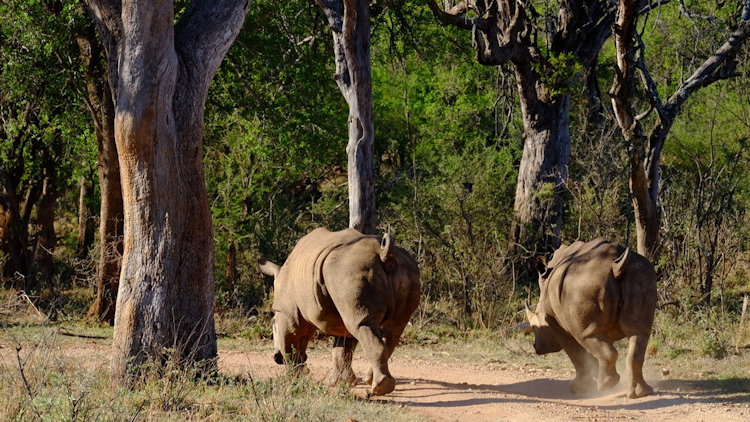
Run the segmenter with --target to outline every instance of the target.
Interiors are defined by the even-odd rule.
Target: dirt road
[[[477,365],[439,360],[394,356],[390,368],[398,382],[395,392],[379,400],[402,406],[421,413],[436,421],[525,421],[634,420],[665,421],[750,421],[750,392],[730,394],[721,392],[722,380],[696,381],[673,379],[647,379],[656,390],[655,395],[635,400],[627,399],[624,394],[624,382],[620,383],[614,391],[587,397],[573,396],[568,389],[572,373],[556,372],[500,363]],[[220,351],[220,368],[227,373],[250,373],[256,376],[269,376],[281,373],[282,368],[274,364],[269,350]],[[331,366],[328,347],[320,347],[309,351],[308,366],[314,376],[323,380]],[[367,368],[361,358],[355,358],[354,369],[357,374],[363,374]],[[354,388],[354,394],[366,396],[365,386],[361,384]]]

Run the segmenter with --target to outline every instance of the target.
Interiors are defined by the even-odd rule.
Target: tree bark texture
[[[78,29],[76,35],[80,58],[84,66],[88,94],[87,105],[94,121],[97,144],[97,169],[101,196],[99,226],[100,245],[96,284],[96,296],[87,314],[88,318],[114,324],[115,307],[120,274],[120,261],[123,251],[123,229],[124,215],[119,165],[115,139],[114,121],[115,111],[113,96],[104,55],[92,23]]]
[[[126,1],[115,3],[90,0],[88,4],[97,20],[108,55],[110,82],[115,87],[115,137],[120,166],[125,220],[122,266],[115,316],[112,368],[114,378],[125,382],[137,367],[149,358],[161,363],[169,357],[183,363],[202,361],[209,370],[215,366],[216,342],[213,314],[214,296],[212,224],[205,186],[202,160],[203,110],[209,84],[228,49],[241,27],[249,5],[245,0],[193,1],[175,26],[173,4],[169,1]]]
[[[733,68],[736,54],[750,35],[750,20],[743,18],[736,29],[728,37],[726,42],[711,56],[704,61],[677,89],[664,103],[661,98],[657,85],[648,72],[643,55],[644,46],[635,30],[638,14],[644,7],[643,2],[635,0],[619,1],[617,21],[614,25],[616,62],[615,75],[611,92],[612,104],[616,120],[627,143],[629,159],[629,186],[634,207],[638,253],[654,261],[658,256],[660,220],[658,212],[658,199],[660,184],[660,155],[667,136],[684,103],[692,93],[700,88],[735,75]],[[637,71],[650,104],[650,109],[641,115],[637,114],[632,105],[632,100],[635,96],[635,77]],[[657,113],[656,122],[647,136],[644,132],[640,121],[653,110]],[[745,15],[750,9],[750,1],[745,6]]]
[[[54,252],[56,245],[56,233],[54,228],[55,208],[58,196],[56,175],[53,168],[49,168],[44,179],[41,198],[37,210],[36,223],[37,229],[34,256],[26,289],[46,291],[42,296],[43,301],[54,290],[53,275],[53,266]]]
[[[334,78],[349,106],[347,155],[348,160],[349,212],[349,226],[363,233],[374,234],[376,229],[377,221],[374,186],[374,130],[372,106],[372,85],[370,55],[370,13],[368,1],[344,0],[316,0],[318,4],[325,12],[332,30],[336,69]]]
[[[32,180],[25,188],[25,196],[21,197],[19,190],[24,188],[21,182],[22,168],[14,169],[7,171],[0,165],[0,180],[2,184],[0,192],[0,204],[4,210],[2,237],[0,237],[0,249],[8,256],[1,273],[8,286],[17,290],[29,289],[31,281],[29,277],[29,271],[33,257],[32,250],[29,246],[29,224],[33,207],[39,199],[42,191],[42,184]]]
[[[567,168],[570,152],[570,131],[569,127],[570,91],[566,86],[549,86],[549,74],[558,70],[550,58],[571,58],[587,70],[594,65],[600,49],[609,36],[614,15],[610,3],[594,0],[559,1],[556,21],[540,15],[526,3],[509,0],[466,0],[443,7],[431,0],[427,4],[437,18],[444,23],[471,31],[478,61],[482,65],[495,66],[510,62],[514,65],[524,125],[523,149],[514,204],[515,220],[509,235],[511,251],[550,251],[559,246],[564,203],[561,196],[567,181]],[[544,52],[537,42],[537,32],[549,42]],[[549,184],[552,189],[539,190]],[[547,191],[552,195],[545,197]]]
[[[92,225],[91,214],[88,204],[88,199],[91,194],[91,186],[88,179],[84,176],[81,176],[79,182],[78,225],[76,255],[78,259],[85,259],[89,249],[94,239],[94,226]]]
[[[570,155],[571,141],[569,129],[570,95],[562,95],[551,101],[542,101],[536,89],[536,81],[531,69],[522,65],[516,65],[516,76],[524,125],[523,142],[523,154],[519,167],[514,206],[515,219],[511,231],[511,242],[528,247],[544,244],[545,250],[532,252],[549,252],[559,247],[562,221],[563,202],[561,194],[567,181],[567,167]]]

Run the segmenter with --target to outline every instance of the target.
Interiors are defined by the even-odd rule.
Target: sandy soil
[[[699,381],[672,379],[647,379],[656,391],[654,395],[634,400],[624,397],[624,382],[608,392],[585,397],[572,395],[569,391],[569,382],[573,373],[559,373],[502,363],[477,365],[433,359],[398,357],[398,349],[391,361],[390,368],[398,382],[395,393],[376,399],[419,412],[436,421],[562,421],[585,420],[716,421],[750,421],[750,392],[729,394],[722,392],[721,380]],[[220,351],[220,370],[232,374],[250,373],[256,376],[270,376],[282,373],[282,368],[274,364],[270,350]],[[308,368],[316,378],[323,380],[331,367],[329,348],[317,347],[309,351]],[[355,353],[354,370],[361,375],[366,371],[366,365]],[[362,397],[366,396],[365,386],[361,383],[354,388],[354,393]]]
[[[750,391],[727,393],[729,384],[738,380],[702,379],[674,379],[660,375],[652,366],[646,379],[656,390],[654,395],[635,400],[627,399],[624,394],[624,382],[607,392],[585,397],[571,395],[568,384],[574,373],[566,367],[559,370],[539,369],[522,363],[498,362],[471,364],[456,358],[449,358],[414,347],[396,351],[390,363],[391,372],[397,379],[396,391],[386,396],[371,399],[420,413],[435,421],[595,421],[628,420],[693,422],[698,421],[750,421]],[[228,375],[251,375],[256,378],[274,376],[282,373],[284,369],[273,362],[271,344],[259,345],[219,350],[219,370]],[[109,341],[82,341],[47,352],[56,353],[81,361],[82,366],[106,370],[110,350]],[[330,348],[320,341],[308,353],[308,367],[314,377],[324,380],[331,367]],[[367,365],[356,353],[353,368],[360,376],[366,371]],[[0,357],[4,361],[12,358],[12,347],[1,347]],[[363,398],[367,396],[365,386],[361,383],[353,388],[354,394]]]

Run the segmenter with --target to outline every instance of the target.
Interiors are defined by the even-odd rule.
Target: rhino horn
[[[533,330],[533,326],[532,328],[531,324],[527,321],[514,327],[514,331],[520,331],[524,333],[525,334],[530,334]]]
[[[616,280],[618,280],[622,278],[626,272],[631,253],[629,248],[626,248],[622,255],[614,260],[612,267],[613,273]]]
[[[527,297],[525,304],[525,309],[527,318],[529,325],[525,332],[528,333],[531,329],[536,319],[536,314],[530,310],[529,305],[529,300]]]

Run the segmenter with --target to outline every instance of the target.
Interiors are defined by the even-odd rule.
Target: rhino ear
[[[263,258],[259,258],[258,262],[260,269],[263,274],[275,277],[279,274],[280,267],[276,264]]]
[[[391,270],[395,268],[396,264],[395,253],[395,242],[392,235],[390,231],[383,235],[382,240],[381,238],[380,257],[381,261],[383,262],[387,270]]]
[[[626,248],[622,255],[614,260],[612,267],[613,273],[616,280],[618,280],[622,278],[626,272],[628,263],[630,258],[631,252],[629,248]]]

